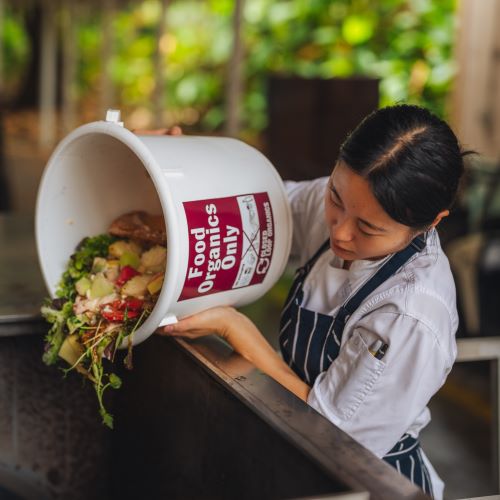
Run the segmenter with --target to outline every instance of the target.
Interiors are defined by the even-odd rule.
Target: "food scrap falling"
[[[151,313],[163,284],[166,262],[166,232],[163,217],[140,212],[133,212],[122,216],[112,223],[107,234],[84,238],[71,256],[56,293],[57,299],[47,299],[41,309],[42,316],[52,325],[47,335],[43,361],[48,365],[55,364],[60,357],[69,364],[64,373],[75,369],[91,381],[95,389],[103,422],[113,428],[113,416],[104,408],[103,395],[108,386],[115,389],[120,388],[121,380],[111,369],[118,348],[124,341],[128,348],[123,362],[127,368],[132,369],[132,338],[134,333]]]

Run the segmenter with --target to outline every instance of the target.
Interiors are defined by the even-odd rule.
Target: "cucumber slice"
[[[93,263],[91,272],[94,274],[104,271],[107,262],[105,258],[99,257],[95,257],[93,261]]]
[[[132,267],[135,269],[139,268],[140,262],[140,257],[136,253],[128,251],[126,251],[121,255],[120,260],[120,265],[122,268],[126,266],[128,266]]]
[[[131,241],[118,240],[109,246],[108,251],[110,255],[116,258],[120,258],[125,252],[129,252],[134,253],[138,255],[141,253],[141,247],[137,244],[135,242]]]
[[[90,280],[86,277],[85,276],[81,278],[75,283],[75,287],[79,295],[84,296],[86,295],[86,293],[90,288],[92,284]]]
[[[90,288],[90,299],[100,298],[110,294],[114,292],[114,285],[102,274],[100,273],[95,276],[95,278]]]

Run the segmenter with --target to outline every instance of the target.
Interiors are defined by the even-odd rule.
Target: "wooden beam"
[[[243,88],[242,77],[242,65],[244,54],[244,50],[241,33],[244,4],[244,0],[236,0],[233,17],[233,41],[232,50],[228,66],[226,93],[226,122],[225,131],[228,136],[237,136],[239,132],[241,124],[240,125],[241,101]]]
[[[498,90],[500,83],[500,32],[497,28],[500,22],[500,3],[496,0],[460,0],[457,13],[458,25],[455,57],[458,68],[453,91],[450,118],[453,127],[464,145],[477,151],[487,157],[497,160],[500,156],[500,94]]]
[[[57,54],[55,14],[55,8],[53,2],[46,2],[41,5],[42,19],[42,28],[40,54],[40,84],[39,88],[40,100],[39,141],[39,145],[43,148],[49,148],[54,144],[56,136],[56,115],[55,111],[56,103],[56,60]]]
[[[3,96],[4,80],[4,48],[3,37],[4,17],[4,13],[5,5],[4,0],[0,0],[0,100]]]
[[[62,6],[61,16],[63,49],[62,80],[62,119],[63,129],[65,133],[69,132],[75,127],[76,119],[76,90],[77,64],[77,57],[76,26],[77,10],[78,6],[74,0],[67,0]]]
[[[157,27],[154,60],[155,85],[153,93],[153,99],[154,127],[161,127],[165,126],[164,119],[163,121],[165,98],[165,59],[161,49],[161,43],[166,31],[166,24],[167,11],[169,4],[169,0],[161,0],[161,7],[160,16]]]
[[[491,390],[493,405],[492,439],[493,455],[492,465],[497,491],[500,490],[500,337],[476,337],[474,338],[465,338],[457,339],[457,362],[481,361],[490,360],[491,372]]]
[[[107,109],[115,106],[114,88],[111,77],[111,61],[113,53],[113,45],[114,40],[113,21],[116,9],[116,0],[103,0],[102,9],[102,28],[103,32],[101,50],[101,69],[100,82],[101,100],[100,104],[101,108],[98,114],[100,118],[104,117]]]

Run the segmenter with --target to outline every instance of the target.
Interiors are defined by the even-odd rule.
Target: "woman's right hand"
[[[169,336],[178,336],[193,339],[205,336],[213,333],[217,334],[229,343],[233,349],[256,367],[274,379],[304,401],[307,401],[310,389],[292,370],[277,353],[250,319],[230,306],[217,306],[182,319],[176,324],[166,326],[158,330],[157,333]]]
[[[169,128],[151,129],[136,129],[132,130],[134,134],[141,135],[164,135],[179,136],[184,134],[180,126],[175,125]]]

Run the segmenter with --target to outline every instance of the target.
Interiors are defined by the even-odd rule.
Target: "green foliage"
[[[55,364],[58,358],[58,354],[65,337],[66,322],[72,314],[72,309],[73,303],[68,301],[61,305],[48,301],[42,306],[41,311],[44,318],[52,325],[45,338],[46,342],[46,347],[43,356],[43,361],[48,365]]]
[[[0,28],[0,47],[2,51],[3,79],[6,86],[9,90],[18,84],[28,60],[28,53],[29,49],[27,36],[23,28],[23,20],[21,16],[11,10],[6,8],[3,14],[3,24]]]
[[[380,79],[381,106],[402,101],[421,104],[428,107],[441,116],[445,115],[445,101],[453,79],[452,46],[454,35],[455,0],[444,0],[438,3],[427,0],[386,0],[382,1],[356,0],[317,0],[306,2],[302,0],[256,0],[249,3],[246,15],[247,24],[246,31],[247,46],[258,49],[248,51],[249,58],[247,65],[251,93],[255,82],[267,76],[261,71],[307,77],[329,78],[356,75],[372,76]]]
[[[358,75],[380,78],[381,106],[402,101],[424,105],[441,115],[445,115],[445,103],[455,71],[452,59],[456,0],[309,0],[246,0],[242,35],[245,47],[244,72],[243,120],[246,131],[254,135],[266,126],[266,80],[271,73],[309,78],[331,78]],[[165,72],[164,105],[166,110],[165,121],[193,125],[198,129],[210,131],[220,128],[224,119],[224,94],[227,65],[231,51],[234,0],[178,0],[170,3],[165,21],[167,30],[160,43]],[[113,56],[109,70],[116,88],[117,106],[132,110],[139,108],[152,112],[152,97],[156,85],[154,71],[155,37],[161,11],[160,0],[145,0],[120,9],[113,21]],[[102,72],[101,51],[102,31],[101,16],[96,9],[90,9],[78,20],[79,85],[81,98],[87,98],[98,92]],[[3,33],[7,65],[12,68],[26,50],[26,38],[13,16],[9,14]]]

